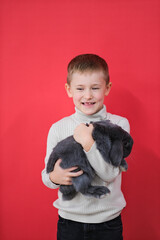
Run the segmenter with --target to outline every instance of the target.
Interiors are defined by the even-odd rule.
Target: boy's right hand
[[[60,159],[59,158],[55,164],[54,169],[53,171],[49,173],[49,177],[52,182],[59,185],[72,185],[72,177],[77,177],[83,174],[83,171],[81,170],[77,172],[71,172],[74,170],[78,168],[79,167],[74,167],[66,169],[61,168],[60,164],[62,160]]]

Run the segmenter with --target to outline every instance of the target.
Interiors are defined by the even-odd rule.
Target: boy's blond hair
[[[86,72],[101,71],[104,73],[104,78],[107,85],[109,82],[109,75],[108,66],[105,60],[97,55],[93,54],[83,54],[77,56],[70,61],[67,68],[68,72],[67,79],[67,83],[70,84],[71,80],[72,74],[76,72],[82,73]]]

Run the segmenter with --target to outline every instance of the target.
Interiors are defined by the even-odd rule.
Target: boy
[[[64,118],[52,125],[48,135],[47,146],[47,152],[45,162],[47,164],[48,158],[54,146],[60,141],[68,136],[73,135],[75,140],[81,144],[91,165],[97,173],[92,185],[106,185],[111,191],[111,193],[102,199],[87,197],[79,193],[71,200],[67,201],[63,201],[61,191],[58,192],[58,199],[54,202],[54,206],[59,209],[59,216],[57,236],[57,240],[80,240],[84,239],[93,240],[119,240],[123,239],[122,234],[122,230],[121,211],[126,205],[124,197],[121,191],[121,173],[119,167],[114,167],[104,161],[98,150],[96,148],[96,144],[92,137],[92,127],[91,123],[88,128],[85,124],[95,121],[107,119],[120,126],[125,130],[129,132],[129,124],[127,119],[107,112],[104,104],[103,106],[104,97],[108,95],[112,85],[109,79],[108,66],[104,59],[94,54],[85,54],[75,57],[68,65],[68,71],[67,82],[65,86],[68,96],[73,99],[75,107],[75,113],[68,117]],[[77,172],[71,172],[78,167],[74,167],[69,169],[62,169],[60,166],[61,158],[56,163],[53,172],[47,174],[45,168],[42,172],[42,179],[45,185],[52,189],[58,188],[60,184],[67,185],[72,185],[72,178],[84,174],[81,170]]]

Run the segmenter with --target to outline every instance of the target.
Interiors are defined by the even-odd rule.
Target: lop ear
[[[67,83],[66,82],[65,87],[68,97],[72,98],[74,96],[72,94],[70,85]]]
[[[110,158],[113,165],[117,167],[120,166],[121,162],[123,158],[123,146],[121,141],[120,140],[116,140],[112,142],[112,147],[110,153]]]
[[[112,84],[113,83],[109,82],[106,87],[105,96],[109,96],[108,95],[111,89]]]

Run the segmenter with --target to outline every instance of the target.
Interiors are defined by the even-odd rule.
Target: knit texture
[[[119,168],[113,166],[105,162],[96,147],[96,143],[94,143],[91,148],[89,152],[85,152],[90,163],[96,172],[96,176],[91,185],[99,185],[106,186],[110,189],[111,193],[103,198],[102,199],[98,199],[91,197],[87,197],[79,193],[72,200],[66,201],[62,201],[62,195],[60,191],[58,191],[58,199],[54,202],[54,206],[59,209],[58,212],[61,217],[75,221],[89,223],[99,223],[107,221],[112,219],[118,216],[126,205],[125,199],[121,190],[121,173]],[[77,109],[76,109],[75,113],[70,116],[66,117],[55,123],[51,127],[49,131],[47,142],[47,151],[45,159],[45,168],[42,172],[42,180],[45,185],[51,189],[55,189],[59,187],[59,186],[50,181],[49,176],[46,172],[46,165],[53,148],[58,142],[71,135],[73,135],[74,129],[81,123],[89,123],[91,120],[92,122],[109,119],[111,122],[120,126],[125,130],[129,132],[130,130],[129,124],[127,119],[110,113],[107,113],[105,105],[104,105],[102,110],[95,114],[90,116],[84,114]]]

